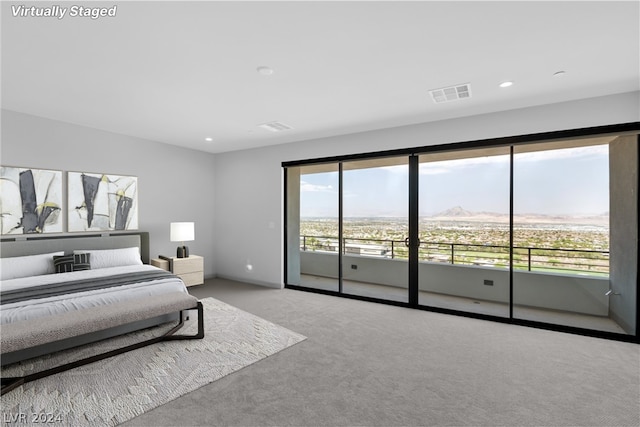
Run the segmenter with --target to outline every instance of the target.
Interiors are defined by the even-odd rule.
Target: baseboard
[[[227,280],[234,281],[262,286],[270,288],[279,289],[283,288],[282,284],[277,284],[269,282],[252,279],[230,276],[226,275],[216,274],[215,278]]]

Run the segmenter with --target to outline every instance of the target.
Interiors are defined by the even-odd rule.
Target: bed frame
[[[128,232],[126,233],[111,233],[43,236],[20,235],[10,236],[3,236],[0,242],[0,258],[31,255],[63,251],[70,254],[73,250],[106,249],[116,249],[136,246],[140,248],[142,263],[149,264],[149,232]]]
[[[178,293],[158,296],[151,300],[145,300],[146,310],[140,310],[140,302],[133,300],[131,304],[123,303],[100,310],[85,310],[77,320],[78,314],[60,315],[53,328],[45,322],[34,322],[23,325],[5,325],[2,336],[3,346],[10,349],[2,354],[1,362],[2,366],[132,332],[170,322],[179,322],[176,326],[164,335],[120,349],[19,378],[2,378],[2,394],[7,392],[27,382],[93,362],[161,341],[180,339],[200,339],[204,337],[203,311],[202,304],[194,297],[187,294]],[[0,256],[5,257],[33,255],[58,251],[71,253],[75,250],[126,248],[136,246],[140,248],[141,256],[144,263],[149,263],[148,232],[137,233],[115,233],[45,237],[27,237],[19,236],[2,238],[0,245]],[[198,332],[194,335],[178,335],[174,334],[184,325],[183,311],[198,310]],[[83,327],[77,328],[80,323]]]
[[[143,263],[148,263],[149,255],[149,234],[145,232],[138,232],[134,233],[117,233],[41,236],[27,236],[3,237],[0,243],[0,258],[33,255],[63,251],[67,254],[72,254],[73,250],[106,249],[118,249],[138,246],[140,250]],[[74,337],[2,355],[0,362],[1,366],[86,344],[169,322],[176,321],[179,317],[175,314],[166,314],[164,315],[125,324],[95,332],[91,334]]]

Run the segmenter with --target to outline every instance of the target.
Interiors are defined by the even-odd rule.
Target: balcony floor
[[[598,316],[540,308],[514,305],[514,317],[520,319],[616,333],[626,333],[617,323],[608,317]],[[419,291],[419,304],[427,306],[450,309],[460,311],[503,317],[509,317],[509,304],[495,302],[429,292]],[[392,301],[408,302],[407,290],[403,288],[345,280],[343,278],[343,292],[346,294],[362,296]],[[300,285],[311,288],[338,292],[338,283],[336,279],[312,275],[302,274]]]

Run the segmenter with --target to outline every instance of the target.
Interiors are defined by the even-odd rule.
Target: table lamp
[[[177,258],[185,258],[189,257],[189,251],[188,246],[183,245],[185,241],[191,241],[195,240],[194,226],[194,222],[172,222],[170,225],[170,240],[173,242],[181,242],[181,246],[177,246]]]

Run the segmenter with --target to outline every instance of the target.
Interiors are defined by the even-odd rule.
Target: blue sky
[[[609,211],[609,193],[608,145],[553,150],[516,154],[514,170],[514,207],[516,213],[571,215],[601,214]],[[420,215],[432,215],[459,205],[468,211],[509,213],[509,159],[507,155],[420,163],[420,188],[419,195]],[[396,216],[406,217],[408,200],[408,167],[404,165],[344,171],[344,217]],[[338,172],[307,174],[301,175],[301,217],[337,217],[337,206]]]

